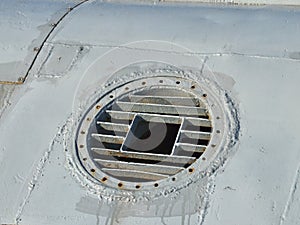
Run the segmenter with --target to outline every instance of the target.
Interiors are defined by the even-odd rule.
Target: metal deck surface
[[[240,6],[164,3],[128,3],[124,4],[95,1],[88,1],[72,10],[58,25],[45,42],[24,84],[12,86],[3,84],[0,88],[0,224],[49,225],[98,224],[153,224],[249,225],[260,224],[293,225],[300,224],[300,140],[298,136],[300,123],[299,90],[300,78],[300,9],[296,7],[276,6]],[[174,195],[134,202],[118,201],[102,193],[106,191],[86,183],[77,172],[72,160],[73,151],[72,144],[77,122],[92,101],[89,96],[95,96],[95,89],[100,96],[108,88],[114,88],[123,82],[152,74],[173,74],[183,70],[211,83],[218,83],[221,97],[225,92],[231,97],[238,111],[239,133],[235,144],[224,157],[216,172],[178,191]],[[30,49],[19,51],[19,47],[14,47],[9,57],[1,53],[0,70],[3,63],[18,61],[26,62],[27,56],[31,54],[31,40],[38,39],[37,24],[33,24],[26,32],[28,40],[22,44]],[[21,75],[1,73],[0,80],[15,81]],[[46,3],[55,9],[47,15],[53,15],[61,6],[61,0]],[[10,37],[10,32],[0,34],[0,45],[6,44],[3,40],[15,43]],[[1,28],[8,26],[0,22]],[[27,7],[34,5],[34,0]]]

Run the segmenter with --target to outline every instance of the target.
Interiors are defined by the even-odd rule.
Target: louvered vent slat
[[[157,163],[161,162],[166,163],[183,164],[182,165],[188,164],[192,164],[196,159],[195,157],[175,156],[166,156],[158,154],[140,153],[134,152],[136,153],[131,152],[121,151],[111,149],[93,148],[91,150],[100,155],[104,155],[117,157],[129,159],[136,159],[145,160],[156,161]],[[96,157],[95,160],[97,159]]]
[[[145,103],[141,103],[123,102],[120,101],[116,102],[116,105],[120,107],[121,110],[129,112],[135,112],[139,113],[140,112],[144,113],[146,112],[150,113],[165,114],[177,115],[200,116],[207,116],[207,110],[204,108],[196,107],[180,106],[157,104]]]
[[[99,159],[95,159],[95,161],[99,163],[102,166],[107,168],[116,169],[123,169],[140,171],[154,173],[164,174],[171,175],[179,172],[184,169],[183,168],[174,166],[168,166],[151,164],[143,163],[135,163],[129,162],[131,163],[121,161],[107,160]]]

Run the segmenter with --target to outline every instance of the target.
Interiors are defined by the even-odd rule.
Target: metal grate
[[[146,86],[144,81],[141,86],[130,91],[128,87],[121,87],[122,91],[111,92],[91,107],[79,129],[77,143],[79,157],[85,169],[94,177],[101,182],[107,184],[110,179],[120,188],[130,183],[137,188],[141,188],[143,184],[154,181],[154,186],[158,186],[157,182],[163,179],[171,179],[181,172],[186,171],[192,173],[194,169],[192,165],[202,156],[210,144],[213,132],[211,117],[206,101],[206,94],[197,95],[193,92],[194,86],[188,89],[175,87],[179,82],[174,85],[163,85],[160,79],[159,84]]]

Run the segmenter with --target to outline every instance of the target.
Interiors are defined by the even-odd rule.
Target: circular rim
[[[76,135],[75,145],[77,154],[82,167],[94,180],[100,184],[104,184],[115,189],[120,189],[133,191],[140,190],[151,190],[164,187],[169,186],[179,181],[185,180],[187,181],[197,179],[195,175],[205,171],[206,169],[215,159],[220,150],[226,134],[228,132],[225,125],[226,123],[226,113],[220,101],[206,85],[202,85],[190,79],[166,76],[142,78],[120,86],[106,93],[91,106],[83,117]],[[209,144],[203,154],[188,168],[168,178],[156,181],[139,183],[135,182],[124,181],[120,182],[120,180],[108,175],[100,170],[90,157],[86,144],[88,130],[95,117],[102,109],[105,106],[114,99],[132,91],[145,88],[145,86],[164,86],[173,88],[176,87],[194,94],[205,104],[207,109],[208,109],[213,128],[211,138]]]

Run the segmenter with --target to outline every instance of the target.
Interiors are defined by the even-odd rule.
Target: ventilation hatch
[[[177,174],[184,172],[190,174],[194,172],[194,163],[200,159],[205,160],[204,154],[211,142],[214,129],[207,101],[207,93],[200,90],[201,94],[195,93],[196,85],[191,81],[152,78],[150,83],[148,79],[136,81],[140,86],[130,85],[125,85],[106,95],[93,105],[88,112],[81,124],[78,131],[77,145],[78,153],[81,163],[88,173],[99,181],[115,188],[132,188],[139,189],[150,183],[157,187],[161,181],[166,180],[176,181]]]

